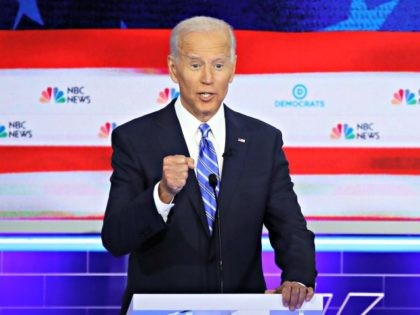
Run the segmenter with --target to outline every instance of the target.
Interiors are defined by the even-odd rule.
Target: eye
[[[214,66],[215,69],[218,70],[222,70],[224,66],[224,64],[220,63],[216,63]]]
[[[200,69],[201,65],[198,63],[191,63],[190,66],[193,70],[197,70]]]

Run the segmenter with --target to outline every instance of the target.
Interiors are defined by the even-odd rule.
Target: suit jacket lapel
[[[178,118],[177,118],[174,106],[175,101],[172,101],[168,106],[164,108],[156,118],[156,122],[159,126],[160,131],[158,135],[159,140],[162,150],[164,156],[179,154],[187,156],[190,156],[188,149]],[[209,230],[199,187],[194,170],[190,170],[186,184],[179,194],[185,194],[188,198],[203,227],[207,231],[206,235],[209,235]]]
[[[225,155],[223,164],[222,177],[220,186],[219,203],[219,207],[222,213],[229,210],[229,205],[238,183],[240,175],[242,171],[248,145],[247,140],[249,140],[249,134],[241,123],[236,113],[225,106],[226,134]]]

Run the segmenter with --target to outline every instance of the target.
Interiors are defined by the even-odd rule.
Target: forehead
[[[230,41],[228,32],[225,30],[216,30],[214,31],[209,31],[191,32],[184,35],[180,37],[179,47],[181,54],[186,55],[194,55],[198,56],[205,55],[215,55],[230,56]]]

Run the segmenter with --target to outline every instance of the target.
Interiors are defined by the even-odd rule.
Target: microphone
[[[217,196],[215,191],[217,186],[218,182],[217,176],[213,173],[212,173],[210,174],[209,174],[208,178],[209,184],[212,188],[214,190],[215,194],[216,204],[217,202]]]
[[[231,151],[234,151],[230,148],[227,148],[223,154],[222,155],[223,158],[226,158],[231,157],[233,152]],[[216,179],[217,181],[217,178]]]
[[[221,293],[224,293],[223,271],[222,247],[222,231],[221,233],[222,228],[218,198],[216,193],[216,189],[218,182],[217,176],[213,173],[210,173],[208,177],[209,184],[212,188],[215,196],[216,204],[216,208],[217,220],[218,228],[219,250],[219,260],[220,282],[220,289]]]

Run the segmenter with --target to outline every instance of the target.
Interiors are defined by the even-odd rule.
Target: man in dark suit
[[[102,231],[103,244],[114,255],[130,254],[127,285],[122,310],[126,310],[133,293],[266,293],[261,260],[261,237],[263,225],[267,227],[271,244],[275,251],[276,263],[282,269],[281,286],[268,292],[282,292],[283,304],[294,310],[313,297],[316,273],[314,254],[314,234],[308,230],[297,200],[289,174],[288,164],[282,149],[283,142],[280,131],[265,123],[238,113],[228,108],[223,102],[234,76],[236,61],[235,40],[231,27],[223,21],[206,17],[196,17],[182,21],[171,32],[171,52],[168,58],[169,73],[173,81],[180,85],[180,97],[161,110],[136,119],[115,129],[112,136],[113,147],[111,188]]]

